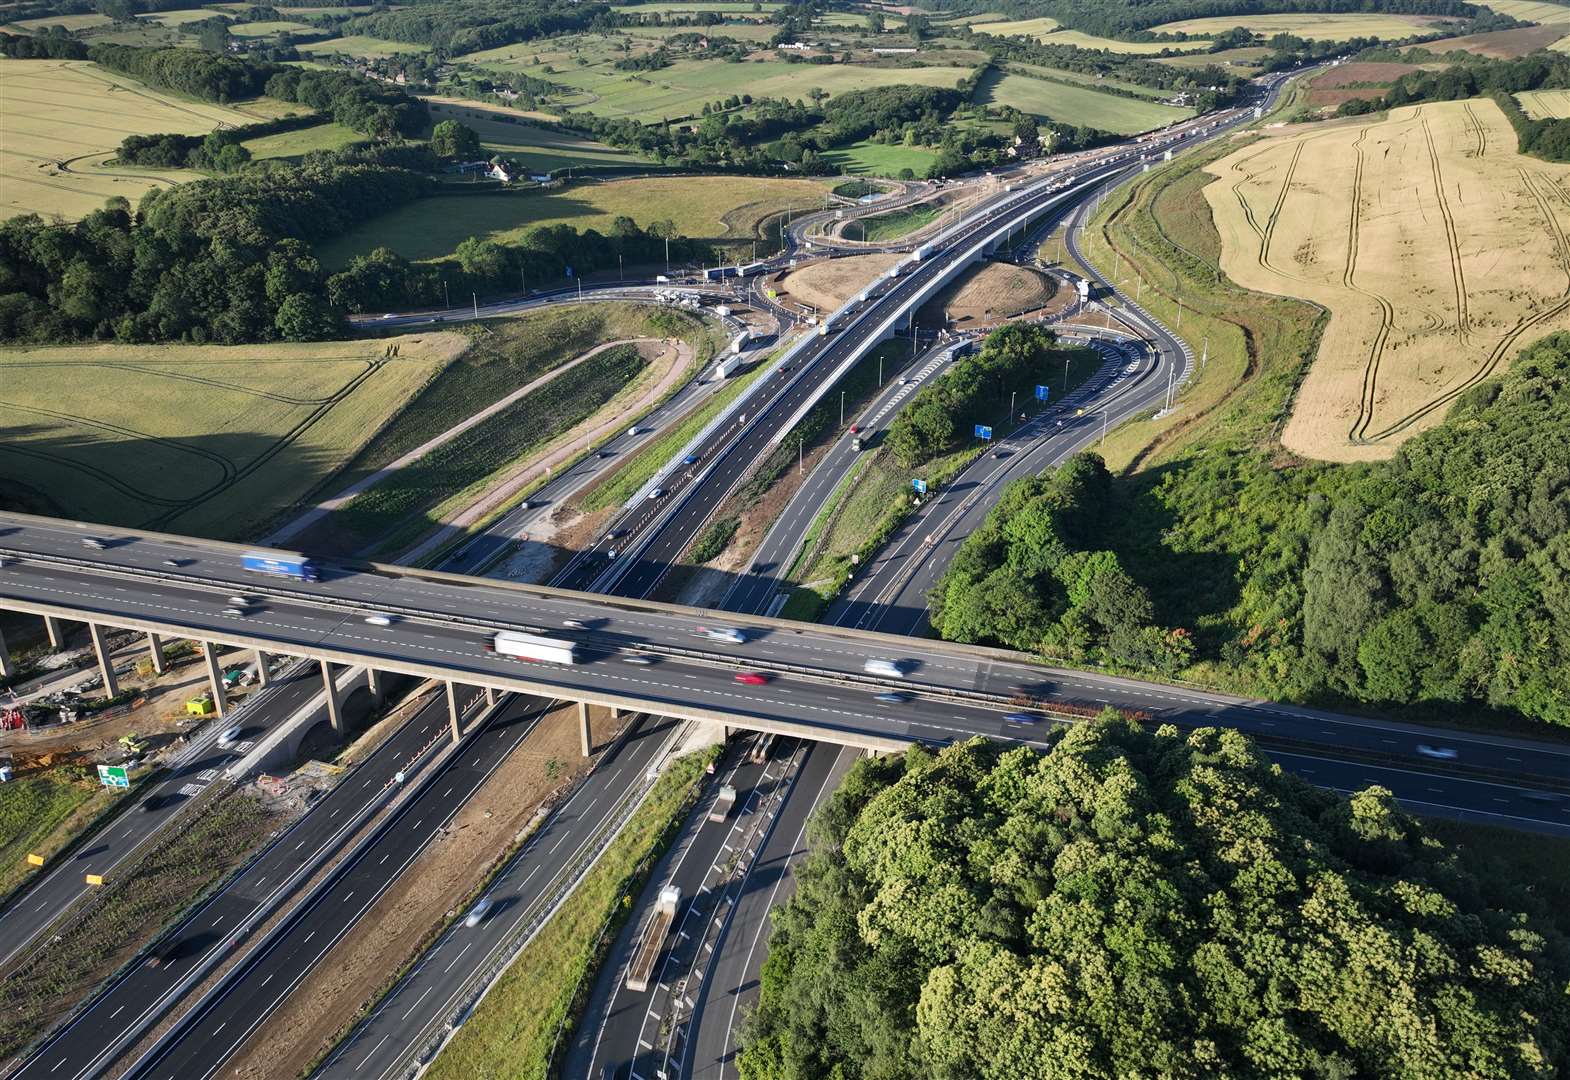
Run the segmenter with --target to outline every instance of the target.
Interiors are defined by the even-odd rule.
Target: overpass
[[[1037,742],[1045,716],[1022,716],[1012,701],[1019,687],[1071,716],[1108,704],[1186,726],[1223,725],[1270,740],[1379,756],[1410,756],[1434,734],[1421,727],[1255,701],[1186,688],[1049,668],[1020,653],[873,632],[375,564],[327,564],[316,582],[300,582],[244,572],[239,545],[14,514],[0,514],[0,608],[314,659],[325,666],[351,665],[499,691],[510,691],[886,751],[976,735]],[[1570,748],[1511,738],[1446,733],[1468,767],[1501,775],[1540,777],[1557,784],[1570,783]],[[574,665],[532,664],[486,651],[489,640],[504,629],[575,639],[583,662]],[[908,673],[898,680],[865,674],[869,657],[903,661]],[[713,642],[702,631],[718,626],[738,628],[747,640],[738,646]],[[232,593],[252,599],[246,615],[227,614]],[[769,678],[764,685],[740,684],[735,676],[753,671]],[[367,623],[375,615],[390,616],[390,626]],[[879,701],[893,691],[909,700]]]

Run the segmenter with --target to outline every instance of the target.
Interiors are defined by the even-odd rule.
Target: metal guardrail
[[[406,1043],[412,1052],[401,1065],[383,1074],[411,1079],[419,1076],[445,1047],[522,952],[584,879],[651,791],[668,760],[685,735],[689,724],[675,729],[637,783],[630,785],[558,872],[548,891],[540,895],[521,922],[494,948],[485,963],[476,965],[457,993],[450,996],[448,1005]],[[518,852],[498,876],[533,848],[532,842]],[[330,1058],[313,1075],[319,1075],[334,1058]],[[566,805],[571,796],[557,804],[558,809]],[[549,819],[541,823],[541,831]]]

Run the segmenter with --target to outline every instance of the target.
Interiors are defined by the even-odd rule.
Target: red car
[[[753,672],[740,672],[735,677],[735,682],[751,685],[765,685],[770,681],[770,677],[764,674]]]
[[[849,430],[851,434],[859,434],[861,430],[859,425],[854,424],[850,426]]]

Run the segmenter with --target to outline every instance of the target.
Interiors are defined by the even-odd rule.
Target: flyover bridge
[[[1188,727],[1219,724],[1268,739],[1334,747],[1339,752],[1414,756],[1430,729],[1089,673],[1054,670],[1009,651],[376,564],[325,564],[317,582],[300,582],[245,572],[239,545],[15,514],[0,514],[0,609],[223,644],[314,659],[324,666],[352,665],[500,691],[517,692],[885,751],[977,735],[1034,742],[1041,733],[1012,703],[1019,687],[1070,715],[1109,704]],[[1446,733],[1471,767],[1562,780],[1570,773],[1570,750],[1511,738]],[[569,666],[518,661],[486,650],[501,629],[575,639],[583,662]],[[904,662],[905,678],[876,677],[862,670],[871,657]],[[718,626],[740,629],[747,639],[740,645],[720,644],[703,633]],[[229,614],[231,593],[250,599],[244,615]],[[736,682],[742,672],[768,676],[761,686]],[[910,696],[904,701],[879,701],[892,690]],[[365,621],[380,614],[392,617],[386,626]]]

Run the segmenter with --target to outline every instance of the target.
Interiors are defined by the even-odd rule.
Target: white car
[[[389,615],[380,613],[375,613],[364,618],[365,623],[372,625],[386,627],[392,625],[393,621],[393,617]]]
[[[647,495],[648,500],[656,500],[662,497],[665,493],[663,488],[656,487]]]
[[[226,748],[238,742],[242,729],[240,726],[233,726],[224,731],[218,736],[217,745],[222,748]]]
[[[643,666],[652,665],[653,659],[647,655],[634,653],[623,658],[626,663]]]
[[[1458,758],[1458,753],[1454,748],[1424,744],[1418,744],[1416,750],[1419,755],[1439,760],[1454,760]]]
[[[563,622],[564,627],[573,629],[582,630],[586,629],[585,625],[581,620],[575,619],[568,619]]]
[[[245,617],[246,611],[240,608],[231,606],[223,609],[223,614],[232,617]]]
[[[492,906],[492,901],[487,897],[477,902],[471,909],[464,921],[466,927],[473,928],[483,921]]]

